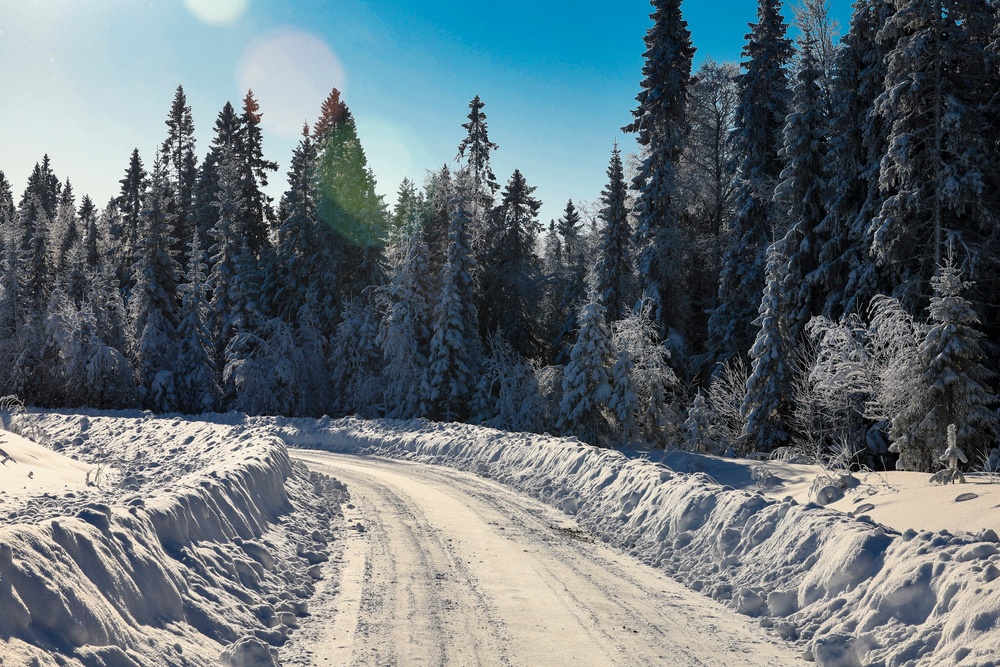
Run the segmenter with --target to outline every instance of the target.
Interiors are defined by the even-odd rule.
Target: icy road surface
[[[566,515],[481,477],[437,466],[293,449],[293,457],[347,484],[354,508],[348,510],[341,578],[337,595],[314,600],[311,615],[293,642],[312,650],[293,663],[321,665],[596,665],[719,665],[800,665],[799,652],[769,636],[749,619],[680,585],[660,572],[606,546],[578,528]]]

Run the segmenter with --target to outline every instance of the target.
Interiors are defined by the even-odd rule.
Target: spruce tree
[[[411,418],[426,415],[427,403],[423,381],[426,374],[430,348],[431,287],[428,269],[429,252],[419,229],[402,246],[403,254],[386,289],[388,307],[381,320],[378,341],[386,361],[384,375],[386,415],[397,418]]]
[[[316,204],[318,218],[334,233],[339,249],[345,260],[339,268],[337,285],[343,301],[358,297],[368,287],[380,285],[384,278],[384,246],[387,235],[388,218],[382,198],[375,193],[375,180],[360,142],[353,116],[345,103],[341,100],[339,91],[334,89],[324,103],[321,116],[312,132],[316,143]]]
[[[784,209],[788,230],[781,242],[788,261],[784,289],[789,341],[795,345],[810,318],[821,313],[826,289],[819,271],[819,253],[823,240],[818,229],[825,216],[826,184],[823,175],[827,122],[820,84],[821,74],[815,53],[816,41],[807,31],[800,39],[799,64],[791,107],[784,130],[784,144],[780,152],[785,164],[774,194],[775,202]]]
[[[145,200],[148,187],[148,174],[144,168],[137,148],[131,152],[129,166],[120,182],[120,193],[116,200],[118,210],[121,215],[121,234],[116,236],[117,243],[113,251],[116,261],[116,274],[120,283],[126,290],[131,289],[132,281],[131,267],[134,263],[139,243],[139,232],[141,225],[141,216],[146,204]]]
[[[879,164],[886,148],[886,135],[881,117],[875,113],[875,100],[882,91],[885,70],[884,53],[876,42],[876,35],[892,10],[886,0],[857,0],[849,31],[838,49],[832,75],[830,132],[825,172],[828,178],[827,212],[817,231],[822,238],[816,280],[825,285],[824,315],[833,319],[864,312],[871,297],[880,289],[874,259],[870,251],[869,224],[881,206],[882,198],[878,183]]]
[[[985,176],[992,171],[988,141],[991,129],[982,110],[993,92],[982,84],[992,76],[991,58],[987,50],[995,23],[992,4],[986,0],[947,2],[943,0],[898,0],[896,10],[879,33],[879,41],[888,50],[885,89],[876,104],[877,111],[890,126],[889,147],[881,163],[880,186],[887,197],[872,224],[872,246],[879,263],[889,274],[895,293],[912,313],[927,299],[930,280],[943,260],[945,246],[950,243],[966,249],[962,268],[981,290],[971,295],[974,301],[994,300],[996,282],[994,266],[995,211],[983,186]]]
[[[130,337],[129,344],[130,356],[142,389],[144,406],[155,411],[165,412],[177,410],[178,405],[175,387],[174,365],[176,360],[176,331],[178,322],[176,298],[180,267],[173,253],[174,240],[169,231],[174,228],[171,189],[163,163],[158,159],[154,166],[149,193],[140,220],[139,243],[132,271],[134,285],[129,301]]]
[[[791,41],[786,37],[787,27],[781,14],[779,0],[759,0],[757,22],[752,25],[744,51],[743,71],[738,80],[741,100],[736,112],[732,139],[737,162],[737,190],[736,215],[727,231],[728,239],[722,258],[718,304],[709,319],[709,345],[718,360],[745,353],[754,339],[753,322],[765,280],[765,253],[777,223],[773,205],[773,193],[782,165],[778,152],[787,113],[789,97],[786,67],[792,56]]]
[[[212,234],[213,245],[210,251],[210,273],[208,279],[208,287],[211,293],[211,326],[217,358],[221,363],[223,353],[234,336],[241,332],[253,330],[259,318],[257,304],[259,288],[256,263],[248,247],[245,224],[245,206],[239,182],[238,167],[229,148],[223,150],[222,157],[219,167],[219,189],[215,203],[219,217]]]
[[[677,168],[686,126],[685,110],[694,50],[686,21],[681,18],[680,0],[652,0],[654,26],[646,33],[642,88],[637,96],[638,106],[633,112],[634,121],[623,129],[637,134],[637,141],[644,150],[642,162],[632,185],[639,193],[635,206],[637,221],[634,240],[638,255],[638,270],[645,296],[654,304],[654,316],[664,333],[670,328],[685,332],[689,306],[681,273],[684,255],[680,231],[682,211],[678,193]]]
[[[178,287],[181,296],[179,338],[176,367],[178,379],[177,385],[179,409],[189,414],[199,414],[218,409],[221,394],[218,382],[219,374],[216,363],[216,353],[209,321],[210,313],[208,295],[207,268],[202,258],[204,254],[197,231],[192,234],[188,252],[189,261],[183,284]]]
[[[594,302],[584,305],[580,315],[580,329],[564,372],[562,399],[560,405],[560,430],[591,444],[599,445],[612,430],[612,414],[608,407],[614,393],[614,379],[611,373],[617,357],[601,306]]]
[[[782,253],[780,243],[773,243],[768,250],[767,277],[759,308],[759,315],[754,324],[758,330],[757,338],[750,350],[751,370],[740,412],[744,421],[743,434],[746,451],[769,452],[788,443],[790,437],[788,419],[791,408],[789,387],[791,381],[790,352],[791,348],[786,315],[786,298],[784,292],[784,271],[787,260]]]
[[[178,258],[184,258],[185,249],[185,241],[189,236],[189,230],[192,220],[192,210],[197,170],[193,116],[182,86],[178,85],[165,123],[168,128],[168,134],[160,149],[160,157],[162,161],[170,198],[168,207],[171,220],[170,235],[174,240],[173,254]]]
[[[258,102],[255,98],[252,90],[248,90],[243,102],[242,113],[240,117],[241,129],[238,149],[239,161],[239,176],[245,208],[247,242],[250,250],[256,258],[260,258],[265,247],[269,242],[271,230],[275,223],[275,218],[271,203],[271,197],[266,194],[265,189],[268,185],[268,173],[277,171],[278,167],[276,162],[268,160],[264,157],[262,132],[260,126],[262,118]]]
[[[616,143],[607,172],[609,180],[602,193],[601,199],[600,220],[602,224],[595,271],[596,277],[596,291],[599,301],[605,308],[608,320],[613,322],[621,318],[629,306],[627,299],[629,279],[631,272],[629,237],[631,233],[628,217],[626,186],[620,150]]]
[[[929,308],[929,323],[918,349],[919,364],[921,371],[918,393],[892,422],[890,451],[898,453],[897,469],[931,471],[945,445],[947,427],[952,424],[956,425],[958,439],[966,451],[985,457],[998,433],[997,398],[989,384],[993,375],[985,366],[986,356],[982,347],[983,334],[977,329],[979,320],[974,309],[962,294],[969,286],[964,281],[950,254],[932,279],[933,294]]]
[[[470,217],[467,200],[459,199],[454,205],[449,230],[448,254],[441,276],[441,288],[434,309],[428,368],[426,380],[430,414],[433,418],[457,422],[467,417],[482,349],[475,300],[472,275],[476,267],[469,238],[468,228]]]
[[[542,337],[537,327],[536,307],[541,298],[540,282],[541,262],[534,249],[540,226],[536,216],[542,202],[532,197],[535,187],[529,186],[519,170],[515,170],[503,192],[501,202],[494,213],[495,231],[491,252],[484,258],[484,265],[479,268],[481,291],[478,307],[480,329],[484,336],[500,330],[518,353],[527,358],[537,356],[541,349]]]

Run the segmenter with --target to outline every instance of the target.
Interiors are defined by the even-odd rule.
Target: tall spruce
[[[278,164],[264,157],[262,131],[260,125],[263,115],[252,90],[248,90],[243,100],[239,149],[239,176],[243,199],[245,203],[246,232],[249,249],[255,257],[260,258],[266,245],[268,245],[272,228],[276,224],[271,198],[266,192],[269,172],[277,172]]]
[[[886,0],[857,0],[849,29],[842,41],[832,70],[830,132],[825,172],[828,176],[827,213],[817,230],[823,239],[816,277],[825,287],[824,314],[834,320],[848,314],[862,314],[879,287],[874,259],[870,251],[869,224],[881,206],[882,198],[878,183],[879,164],[887,146],[883,119],[875,113],[875,100],[881,92],[884,81],[884,52],[876,42],[876,35],[892,10]]]
[[[177,258],[184,258],[186,251],[186,240],[189,236],[197,171],[193,115],[182,86],[178,85],[165,123],[169,131],[160,149],[160,157],[169,188],[170,198],[171,236],[174,240],[174,253]]]
[[[766,250],[775,231],[777,223],[773,203],[773,194],[782,166],[779,150],[789,102],[789,93],[786,68],[792,57],[792,45],[786,35],[787,26],[780,12],[781,0],[759,0],[756,22],[747,36],[739,84],[741,100],[736,112],[732,139],[737,162],[737,189],[736,214],[727,231],[728,241],[722,257],[718,304],[709,319],[709,344],[718,360],[728,359],[749,349],[754,337],[754,321],[765,279]]]
[[[788,261],[784,290],[787,301],[786,317],[789,339],[794,345],[810,318],[822,312],[826,287],[819,269],[819,253],[823,240],[818,229],[824,219],[827,195],[824,174],[824,163],[828,121],[820,83],[822,75],[815,52],[818,43],[808,31],[800,37],[799,64],[791,107],[784,130],[784,144],[780,152],[785,164],[774,194],[775,201],[783,210],[789,228],[781,242]]]
[[[520,170],[515,170],[503,192],[501,202],[493,214],[495,221],[495,234],[490,252],[485,257],[479,273],[481,288],[478,311],[483,339],[499,329],[518,353],[527,358],[539,355],[542,343],[536,322],[535,308],[541,297],[541,262],[534,249],[540,226],[536,216],[542,203],[532,196],[536,188],[528,185]]]
[[[986,0],[897,0],[896,9],[877,37],[887,50],[885,88],[875,107],[890,128],[888,149],[881,163],[880,184],[886,198],[872,225],[872,246],[876,257],[890,278],[895,294],[911,312],[916,312],[929,297],[930,280],[943,261],[946,244],[962,249],[963,271],[978,284],[972,301],[996,300],[996,247],[990,242],[995,235],[996,215],[983,186],[985,177],[992,169],[987,141],[991,131],[983,110],[992,91],[985,83],[993,74],[988,48],[994,26],[993,5]]]
[[[475,384],[476,371],[482,351],[474,293],[473,276],[476,267],[469,238],[470,215],[467,201],[459,197],[454,204],[449,228],[448,253],[441,277],[441,288],[434,309],[427,377],[426,381],[430,414],[434,418],[448,420],[462,420],[468,416],[472,394]]]
[[[645,295],[654,305],[654,316],[664,334],[669,329],[685,332],[689,305],[681,274],[684,258],[684,248],[681,242],[682,207],[679,200],[677,172],[686,125],[685,109],[694,51],[686,21],[681,18],[680,0],[652,0],[654,25],[645,36],[646,49],[641,90],[637,96],[638,106],[632,113],[635,120],[623,129],[637,134],[637,141],[643,148],[643,159],[633,184],[639,195],[635,205],[636,218],[635,245],[639,254],[638,271]]]
[[[172,192],[163,162],[157,158],[152,174],[150,188],[140,219],[139,243],[132,271],[134,284],[129,301],[130,337],[130,355],[140,383],[143,405],[155,411],[172,411],[178,408],[174,371],[176,356],[177,305],[176,301],[180,267],[174,255]]]
[[[602,193],[599,217],[601,223],[599,244],[595,270],[596,278],[596,294],[600,304],[604,307],[608,321],[613,322],[621,318],[628,308],[628,288],[631,271],[630,235],[631,231],[628,217],[627,190],[620,150],[616,143],[613,149],[607,175],[609,180]]]
[[[313,133],[316,144],[316,204],[318,218],[334,232],[345,261],[340,265],[337,284],[342,302],[357,297],[368,287],[380,285],[384,278],[384,248],[387,235],[388,218],[383,201],[375,191],[375,177],[369,166],[358,136],[354,118],[337,89],[333,89],[324,103]]]

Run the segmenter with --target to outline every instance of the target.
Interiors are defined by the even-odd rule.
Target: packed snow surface
[[[308,609],[318,578],[331,575],[337,556],[344,486],[292,463],[283,444],[412,460],[449,466],[487,477],[557,508],[584,530],[759,622],[819,665],[1000,665],[1000,547],[997,537],[1000,485],[971,475],[969,484],[938,487],[916,474],[847,474],[798,463],[729,460],[681,453],[624,453],[594,448],[573,440],[422,421],[298,420],[221,415],[198,418],[158,418],[141,413],[38,413],[25,416],[21,434],[0,433],[0,648],[3,664],[68,665],[273,665]]]
[[[315,422],[278,420],[275,431],[291,445],[347,452],[356,451],[452,466],[484,475],[562,509],[588,530],[691,587],[727,604],[801,647],[803,658],[824,666],[883,665],[954,665],[987,667],[1000,664],[1000,547],[995,530],[1000,487],[981,479],[972,484],[930,488],[926,476],[892,475],[853,476],[800,464],[726,460],[678,453],[661,461],[594,448],[571,439],[507,433],[467,425],[326,419]],[[840,510],[805,500],[811,496],[836,504]],[[967,503],[986,499],[970,513]],[[882,525],[872,515],[893,525]]]

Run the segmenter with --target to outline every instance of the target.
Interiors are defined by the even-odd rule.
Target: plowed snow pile
[[[330,550],[326,536],[337,528],[344,491],[334,480],[313,476],[291,463],[284,444],[271,433],[236,423],[229,425],[179,419],[161,419],[133,412],[131,416],[36,414],[22,416],[20,431],[45,444],[5,431],[0,436],[0,665],[75,665],[121,667],[219,665],[266,667],[276,662],[277,651],[304,615]]]
[[[439,425],[422,421],[400,422],[323,419],[319,421],[276,420],[273,428],[291,445],[347,452],[362,452],[448,465],[485,475],[561,508],[606,542],[618,544],[638,558],[663,569],[692,588],[728,604],[802,647],[804,658],[828,667],[928,665],[994,666],[1000,664],[1000,547],[995,531],[986,528],[974,533],[889,528],[858,512],[859,516],[799,501],[779,489],[764,493],[720,484],[704,472],[679,473],[665,465],[587,446],[571,439],[507,433],[465,425]],[[929,502],[904,490],[916,526],[932,517],[929,525],[946,520],[952,509],[939,510],[941,492]],[[788,466],[788,483],[821,473],[816,467]],[[743,461],[733,476],[751,479],[758,464]],[[996,501],[981,525],[996,525]],[[898,523],[907,519],[896,509],[890,513]],[[943,492],[957,497],[968,485]],[[864,509],[876,503],[856,503],[852,506]],[[678,467],[693,467],[683,456]],[[782,464],[769,464],[778,474]],[[981,495],[989,485],[977,485]]]

